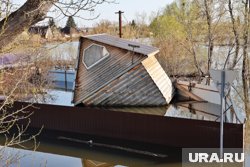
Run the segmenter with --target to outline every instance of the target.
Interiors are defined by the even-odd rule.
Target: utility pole
[[[122,14],[125,12],[119,11],[114,14],[119,14],[119,37],[122,38]]]

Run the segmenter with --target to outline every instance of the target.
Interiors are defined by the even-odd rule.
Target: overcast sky
[[[95,14],[96,15],[100,14],[99,18],[95,20],[88,21],[80,19],[76,19],[77,25],[81,27],[90,27],[100,20],[103,20],[118,21],[118,16],[114,14],[116,11],[121,10],[125,12],[123,16],[123,19],[125,23],[130,21],[136,18],[136,15],[144,13],[146,13],[148,17],[151,16],[152,12],[156,12],[160,10],[166,6],[168,4],[174,1],[175,0],[117,0],[115,1],[119,4],[103,4],[99,6],[95,9],[95,13],[90,15],[89,13],[82,13],[82,14],[85,18],[89,18]],[[64,26],[66,21],[65,19],[59,19],[56,21],[60,26]],[[24,0],[13,0],[15,3],[22,4],[26,1]],[[55,15],[53,14],[49,14],[53,16]]]

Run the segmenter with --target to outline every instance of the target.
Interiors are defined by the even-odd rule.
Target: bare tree
[[[27,105],[15,110],[12,109],[15,100],[20,98],[20,89],[24,89],[23,90],[22,98],[24,98],[27,91],[27,84],[29,77],[29,72],[26,70],[18,70],[8,69],[6,70],[1,70],[1,75],[5,75],[1,81],[1,93],[3,98],[0,104],[0,135],[5,137],[4,142],[5,143],[1,143],[2,146],[0,150],[0,155],[1,153],[0,160],[2,162],[7,162],[10,164],[18,159],[18,155],[14,155],[10,154],[6,156],[5,152],[5,147],[18,146],[24,148],[28,148],[24,145],[29,141],[33,141],[34,143],[31,149],[36,150],[38,143],[35,138],[40,134],[40,132],[27,136],[26,134],[31,120],[29,118],[33,113],[26,110],[33,105],[31,104]],[[18,75],[20,77],[15,82],[10,82],[11,79],[7,80],[5,77],[13,77]],[[8,87],[7,91],[5,84],[11,84],[13,85],[9,86]]]
[[[235,45],[235,51],[233,61],[230,67],[232,69],[234,69],[237,64],[239,56],[240,45],[240,41],[239,37],[240,38],[239,34],[238,29],[237,29],[239,25],[237,25],[237,22],[234,15],[234,12],[232,0],[228,0],[228,10],[230,14],[230,17],[232,25],[232,30],[234,35]]]
[[[16,110],[13,109],[13,105],[16,100],[20,100],[32,98],[36,98],[38,94],[43,92],[47,85],[47,80],[42,77],[40,70],[43,70],[43,67],[50,67],[45,59],[37,61],[29,61],[29,63],[0,69],[0,91],[1,95],[0,110],[0,134],[5,136],[5,141],[4,146],[14,146],[18,145],[22,147],[24,143],[31,140],[35,141],[34,148],[37,148],[36,137],[40,133],[27,137],[25,134],[29,126],[30,121],[29,117],[34,113],[29,112],[28,109],[32,104],[28,105]],[[93,11],[96,6],[109,1],[103,0],[28,0],[20,7],[13,4],[11,0],[0,0],[0,53],[4,53],[6,47],[19,40],[18,36],[33,25],[45,18],[49,10],[54,6],[55,9],[61,11],[62,15],[67,16],[76,16],[81,11]],[[38,52],[29,52],[33,55],[37,55],[37,57],[44,57],[39,53],[45,53],[38,50],[35,50]],[[9,156],[8,157],[0,156],[1,160],[11,161]],[[9,47],[8,52],[12,52],[14,48]],[[2,149],[0,149],[1,153],[2,156]]]
[[[63,15],[68,16],[77,16],[77,14],[81,11],[93,11],[96,6],[105,2],[110,2],[106,0],[27,0],[24,4],[24,5],[19,8],[15,11],[11,13],[10,14],[9,7],[6,7],[6,8],[8,12],[7,13],[0,22],[0,28],[1,32],[0,41],[0,50],[7,45],[13,42],[16,37],[26,29],[27,29],[32,25],[44,19],[49,10],[55,5],[56,9],[60,10]],[[8,0],[7,4],[11,4],[12,3]],[[2,3],[6,1],[1,0]]]
[[[207,72],[208,74],[211,67],[213,54],[214,45],[214,41],[212,29],[212,21],[213,17],[212,19],[211,8],[212,8],[211,6],[213,5],[211,0],[204,0],[205,13],[207,24],[208,30],[207,34],[208,40],[208,60],[207,64],[208,70],[207,68]]]
[[[249,0],[245,0],[244,2],[243,0],[244,6],[244,13],[243,38],[243,59],[242,72],[243,90],[245,106],[245,111],[247,112],[248,120],[249,118],[250,103],[249,96],[249,65],[248,48],[249,28],[250,20],[250,6]]]

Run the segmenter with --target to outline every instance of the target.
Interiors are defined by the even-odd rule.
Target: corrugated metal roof
[[[155,47],[147,45],[142,44],[137,42],[124,39],[120,38],[105,34],[96,34],[98,35],[93,35],[85,36],[82,38],[92,39],[90,40],[96,41],[110,45],[120,48],[125,49],[131,51],[133,51],[133,48],[129,46],[129,44],[139,46],[139,48],[135,48],[134,50],[137,54],[138,53],[145,55],[155,54],[159,52],[159,49]]]
[[[165,99],[145,69],[142,65],[138,65],[124,74],[120,77],[110,83],[87,98],[84,98],[82,102],[88,106],[162,106],[167,104]]]
[[[79,59],[78,72],[76,80],[76,85],[75,89],[76,89],[74,96],[74,102],[78,102],[81,103],[83,98],[87,97],[97,90],[98,90],[118,77],[122,75],[127,71],[132,68],[133,68],[133,66],[139,63],[147,57],[142,55],[136,54],[134,54],[133,61],[135,63],[132,63],[132,53],[126,50],[98,42],[95,43],[100,44],[101,44],[106,47],[110,54],[110,56],[105,59],[100,63],[95,65],[94,67],[89,70],[87,70],[82,62],[83,54],[83,50],[92,44],[93,44],[93,41],[89,39],[85,39],[84,42],[81,43],[81,47],[79,55],[80,55]]]

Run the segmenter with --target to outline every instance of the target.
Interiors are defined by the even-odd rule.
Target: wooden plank
[[[205,100],[199,97],[191,92],[185,87],[182,85],[178,85],[180,84],[176,83],[175,86],[177,89],[177,90],[181,92],[181,94],[182,94],[187,97],[189,97],[194,100],[201,102],[207,102]]]
[[[155,57],[156,56],[152,56],[144,60],[143,61],[142,63],[145,68],[153,80],[155,84],[156,84],[158,88],[161,92],[163,96],[164,96],[167,103],[169,103],[171,100],[173,96],[174,89],[171,81],[165,72],[162,68],[160,64]]]

